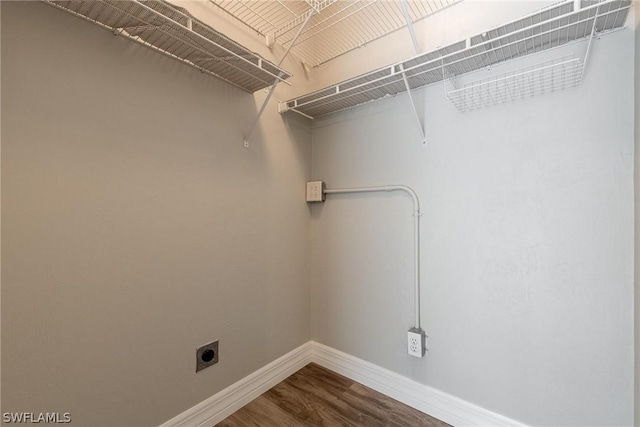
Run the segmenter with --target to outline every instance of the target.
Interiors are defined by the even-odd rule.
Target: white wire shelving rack
[[[350,51],[363,46],[377,39],[407,26],[402,8],[405,2],[410,20],[414,23],[456,3],[461,0],[359,0],[310,0],[306,1],[260,0],[208,0],[213,4],[271,42],[275,42],[284,47],[293,47],[293,52],[310,66],[318,66]],[[315,14],[298,39],[294,41],[296,31],[311,13]]]
[[[569,55],[486,79],[479,80],[466,84],[461,88],[448,91],[446,96],[460,112],[465,112],[485,108],[569,89],[578,86],[582,81],[584,62],[579,58]]]
[[[626,20],[632,0],[607,0],[596,2],[589,0],[566,0],[520,19],[442,48],[373,71],[305,95],[279,103],[278,112],[294,111],[311,119],[449,79],[514,59],[582,40],[595,34],[599,35],[622,27]],[[546,91],[555,88],[565,87],[580,81],[583,69],[574,62],[556,64],[539,64],[531,69],[514,72],[511,77],[505,75],[498,78],[500,82],[509,83],[515,76],[538,81],[535,87],[528,89],[530,93]],[[463,101],[465,91],[451,93],[450,99],[467,111],[479,106],[479,101]],[[481,81],[467,91],[488,91],[493,85],[487,81]],[[560,75],[567,76],[564,83],[559,83],[557,79]],[[480,103],[488,107],[491,102]]]
[[[111,30],[115,34],[128,38],[219,78],[250,93],[269,87],[276,81],[285,81],[291,74],[252,52],[193,17],[184,10],[161,0],[41,0],[48,4]]]

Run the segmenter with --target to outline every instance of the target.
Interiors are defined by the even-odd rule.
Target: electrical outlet
[[[213,365],[217,363],[219,359],[218,350],[218,341],[216,341],[206,344],[196,349],[196,372],[198,372]]]
[[[307,182],[306,195],[306,202],[325,202],[325,183],[322,181],[314,181],[312,182]]]
[[[422,358],[426,351],[426,337],[425,332],[421,329],[415,328],[411,328],[408,332],[407,340],[408,348],[408,354],[415,357]]]

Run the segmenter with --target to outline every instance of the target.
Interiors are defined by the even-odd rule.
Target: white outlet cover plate
[[[408,354],[415,357],[421,358],[425,355],[426,341],[426,337],[424,331],[420,329],[413,328],[408,331],[407,336],[407,348]]]

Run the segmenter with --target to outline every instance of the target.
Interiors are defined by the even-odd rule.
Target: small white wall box
[[[312,182],[307,182],[306,193],[306,202],[325,202],[325,192],[326,186],[323,181],[314,181]]]

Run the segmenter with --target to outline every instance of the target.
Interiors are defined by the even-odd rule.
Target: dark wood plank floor
[[[444,427],[448,425],[371,389],[315,364],[310,364],[283,381],[217,425],[219,427],[274,426],[398,426],[417,426]]]

